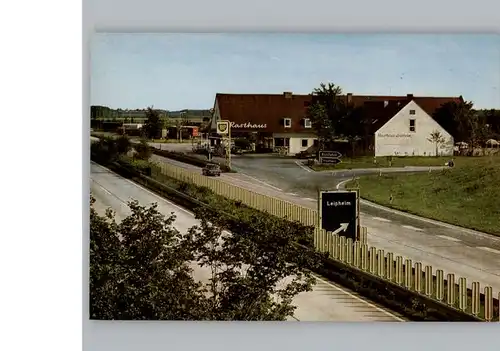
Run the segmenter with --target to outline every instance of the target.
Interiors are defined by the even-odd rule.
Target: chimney
[[[352,103],[352,96],[353,94],[352,93],[348,93],[346,94],[347,102],[348,104]]]
[[[413,94],[407,94],[407,98],[409,99],[413,99]]]
[[[283,94],[286,99],[291,99],[293,94],[292,92],[284,92]]]

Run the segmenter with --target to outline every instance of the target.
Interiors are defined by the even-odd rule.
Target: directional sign
[[[320,151],[319,153],[319,157],[322,158],[341,158],[342,156],[342,154],[340,152],[336,151]]]
[[[349,223],[341,223],[339,228],[332,232],[332,235],[337,234],[341,232],[345,232],[347,229],[349,225]]]
[[[356,240],[359,221],[359,199],[358,192],[351,190],[347,191],[341,190],[336,191],[320,191],[319,196],[319,221],[321,228],[327,231],[335,232],[336,234]]]
[[[337,164],[341,163],[341,160],[337,158],[321,158],[321,163],[324,164]]]
[[[319,162],[322,164],[337,164],[341,162],[340,158],[343,157],[341,153],[337,151],[320,151],[319,154]]]

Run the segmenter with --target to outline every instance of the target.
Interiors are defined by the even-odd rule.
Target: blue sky
[[[91,104],[108,106],[114,108],[144,108],[152,105],[156,108],[175,110],[189,108],[212,108],[216,92],[233,93],[281,93],[288,90],[301,95],[309,93],[322,82],[331,82],[340,86],[346,93],[379,95],[401,95],[456,96],[463,95],[465,99],[473,101],[477,108],[500,108],[500,35],[472,35],[346,34],[96,34],[91,45]]]

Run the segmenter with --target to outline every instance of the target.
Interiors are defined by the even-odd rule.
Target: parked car
[[[312,159],[316,157],[316,154],[312,152],[305,150],[306,151],[302,151],[296,154],[296,158],[303,159]]]
[[[202,174],[206,176],[220,176],[221,174],[221,170],[219,165],[215,164],[207,164],[202,170]]]
[[[237,147],[233,147],[231,150],[231,153],[234,154],[239,155],[243,154],[243,150],[241,148]]]

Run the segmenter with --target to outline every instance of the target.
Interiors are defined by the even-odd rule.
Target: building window
[[[305,118],[304,121],[304,127],[307,128],[311,128],[312,126],[311,120],[309,118]]]
[[[287,128],[291,128],[291,119],[289,118],[284,118],[284,127]]]
[[[416,131],[415,122],[416,122],[415,119],[410,119],[410,129],[409,127],[410,132],[414,132]]]
[[[308,139],[302,139],[301,142],[302,143],[302,147],[307,147],[308,145]]]
[[[411,115],[415,115],[415,110],[410,110],[409,113]]]

